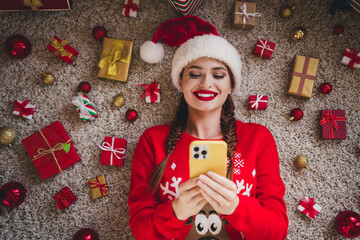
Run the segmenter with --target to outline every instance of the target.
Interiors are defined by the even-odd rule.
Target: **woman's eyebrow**
[[[226,71],[227,70],[223,67],[215,67],[211,69],[214,70],[222,70]]]
[[[203,69],[201,67],[196,65],[193,65],[188,68],[189,69],[193,69],[191,68],[199,69]]]

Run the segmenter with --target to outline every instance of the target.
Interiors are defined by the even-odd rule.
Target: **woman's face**
[[[187,65],[183,72],[182,77],[180,80],[180,85],[186,101],[189,107],[202,112],[217,110],[222,107],[228,95],[232,92],[230,75],[226,66],[221,62],[217,60],[203,57],[204,58],[199,58]]]

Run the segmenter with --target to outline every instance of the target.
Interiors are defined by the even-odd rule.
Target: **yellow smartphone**
[[[219,140],[211,140],[213,141],[205,140],[196,140],[190,143],[189,152],[190,156],[189,158],[190,174],[190,178],[196,177],[202,174],[206,174],[208,171],[212,171],[226,177],[227,157],[227,146],[226,142]]]

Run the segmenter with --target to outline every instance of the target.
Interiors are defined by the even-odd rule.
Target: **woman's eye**
[[[217,79],[221,79],[225,77],[224,75],[214,75],[214,78]]]
[[[194,78],[198,78],[202,76],[201,75],[196,73],[190,73],[190,77]]]

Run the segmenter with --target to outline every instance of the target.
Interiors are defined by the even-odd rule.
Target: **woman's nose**
[[[200,87],[205,88],[206,88],[206,89],[211,87],[212,85],[211,76],[207,74],[202,78],[202,79],[200,83]]]

